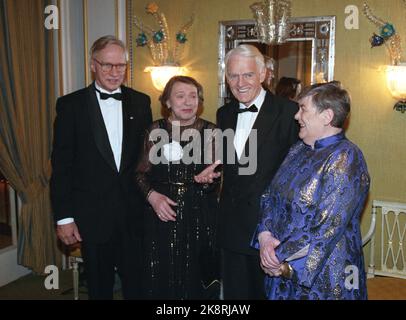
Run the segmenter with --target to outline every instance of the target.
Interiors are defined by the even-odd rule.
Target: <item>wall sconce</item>
[[[169,65],[165,65],[161,66],[150,66],[145,68],[143,72],[150,72],[153,85],[159,91],[163,91],[167,82],[174,76],[181,75],[185,75],[187,71],[186,67],[173,66]]]
[[[363,12],[367,19],[378,27],[379,29],[378,33],[374,33],[370,39],[371,46],[372,48],[385,45],[386,47],[392,64],[386,67],[387,86],[393,97],[399,100],[395,105],[394,109],[403,113],[406,111],[406,64],[401,62],[402,58],[401,37],[397,32],[393,24],[380,18],[374,14],[366,2],[364,2],[363,8]],[[406,0],[402,0],[405,7],[406,7]]]
[[[136,39],[137,46],[147,46],[149,47],[154,66],[145,67],[144,72],[150,72],[152,81],[154,86],[157,90],[162,91],[170,78],[176,75],[185,75],[187,71],[187,68],[181,66],[180,61],[184,46],[187,40],[186,35],[187,30],[192,26],[194,18],[193,14],[188,22],[180,28],[176,34],[174,43],[171,43],[171,39],[167,22],[165,15],[159,11],[158,5],[154,2],[147,4],[146,12],[154,17],[160,27],[158,29],[154,29],[142,23],[140,19],[134,16],[134,24],[141,32]]]
[[[406,111],[406,64],[403,63],[395,66],[391,65],[386,67],[387,86],[393,97],[399,100],[395,105],[394,109],[403,113]]]

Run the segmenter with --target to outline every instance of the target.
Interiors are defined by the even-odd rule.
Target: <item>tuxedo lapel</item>
[[[236,178],[237,174],[238,166],[238,159],[234,145],[234,137],[236,129],[238,114],[239,104],[237,100],[233,100],[229,104],[224,110],[224,113],[218,119],[218,123],[219,127],[223,130],[223,156],[222,161],[228,165],[224,166],[224,172],[228,177],[228,183],[229,181],[232,185],[232,181]],[[226,134],[226,130],[227,132],[231,131],[233,135]]]
[[[88,101],[87,105],[90,118],[91,122],[92,129],[97,147],[99,151],[103,157],[113,170],[117,171],[117,167],[115,163],[113,152],[110,144],[107,132],[103,118],[97,98],[95,92],[94,83],[88,87],[88,92],[87,97]]]
[[[129,147],[130,136],[129,138],[130,130],[130,121],[134,121],[133,117],[130,116],[129,111],[129,107],[131,103],[129,94],[125,87],[122,86],[121,88],[123,96],[122,105],[123,132],[122,147],[121,155],[120,172],[124,170],[128,163],[130,156],[129,151],[130,145]]]
[[[238,168],[237,162],[238,164],[238,158],[234,145],[234,137],[236,130],[238,115],[239,104],[237,100],[233,100],[232,103],[229,108],[228,113],[224,118],[222,127],[226,130],[230,130],[231,129],[233,133],[231,141],[225,140],[225,143],[223,147],[223,148],[228,151],[224,153],[225,159],[223,160],[227,161],[227,163],[234,163],[236,168],[237,166]],[[227,157],[232,156],[232,153],[234,158],[230,159]],[[233,148],[230,151],[229,148]]]
[[[257,130],[257,152],[266,139],[269,130],[271,130],[274,123],[277,118],[278,114],[277,110],[274,106],[274,99],[271,93],[267,92],[263,104],[255,121],[252,130]],[[247,150],[249,141],[248,138],[245,147],[246,152]],[[251,130],[250,137],[252,133]]]
[[[239,105],[238,101],[235,100],[231,106],[230,110],[231,114],[225,119],[226,123],[226,128],[231,128],[235,132],[237,124],[238,114]]]

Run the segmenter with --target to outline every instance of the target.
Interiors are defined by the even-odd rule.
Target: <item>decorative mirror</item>
[[[311,84],[329,81],[333,80],[334,67],[335,43],[335,16],[323,16],[319,17],[299,17],[290,19],[291,25],[287,42],[281,45],[267,45],[259,42],[256,33],[254,20],[221,21],[219,24],[219,56],[218,62],[219,66],[219,107],[229,101],[232,96],[226,84],[224,58],[226,53],[240,44],[247,43],[254,45],[264,54],[274,59],[276,64],[274,70],[275,77],[274,81],[277,81],[281,76],[298,78],[305,86]]]

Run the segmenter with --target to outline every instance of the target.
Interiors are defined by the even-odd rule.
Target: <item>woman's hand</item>
[[[268,268],[263,267],[261,263],[261,267],[264,272],[270,276],[273,277],[281,276],[282,273],[280,268],[276,269]]]
[[[219,159],[212,164],[206,168],[200,173],[194,177],[194,180],[198,183],[204,184],[207,183],[213,183],[213,180],[216,178],[220,177],[221,173],[222,172],[216,172],[214,171],[215,169],[221,162]]]
[[[164,222],[172,221],[176,221],[176,212],[170,207],[173,206],[177,206],[177,203],[176,203],[172,200],[166,196],[162,194],[155,191],[152,191],[148,197],[147,200],[150,204],[160,220]]]
[[[265,231],[260,233],[258,237],[260,245],[260,263],[261,267],[264,271],[266,273],[272,276],[278,276],[281,274],[280,270],[281,264],[276,256],[275,252],[275,248],[280,244],[280,241],[272,236],[272,235],[269,231]]]

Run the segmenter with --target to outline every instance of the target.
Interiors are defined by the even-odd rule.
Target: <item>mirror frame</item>
[[[328,81],[332,81],[334,76],[335,44],[335,36],[336,16],[317,16],[313,17],[295,17],[290,19],[290,29],[288,41],[312,40],[312,58],[311,79],[312,84],[316,83],[316,74],[317,70],[324,70],[325,74],[324,78]],[[229,21],[219,21],[218,68],[218,73],[219,107],[223,105],[228,97],[225,76],[225,69],[224,58],[226,53],[241,42],[259,42],[256,35],[254,20],[233,20]]]

